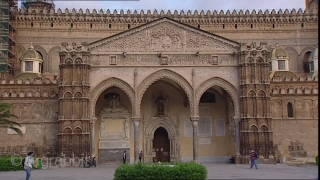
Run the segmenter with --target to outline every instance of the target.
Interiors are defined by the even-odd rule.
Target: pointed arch
[[[249,90],[247,95],[248,97],[247,102],[246,100],[247,106],[246,105],[247,109],[247,115],[252,117],[256,117],[257,111],[257,106],[256,108],[257,102],[256,95],[257,97],[257,95],[255,91],[251,89],[252,90]]]
[[[176,126],[172,121],[172,120],[167,117],[163,117],[165,118],[158,118],[152,119],[146,127],[145,129],[146,135],[151,136],[153,136],[157,128],[162,127],[168,132],[169,139],[175,137],[179,135],[178,130]]]
[[[83,62],[84,61],[80,58],[78,58],[75,60],[75,64],[82,64]]]
[[[43,63],[42,67],[43,66],[42,72],[47,72],[48,70],[48,66],[49,68],[48,63],[48,54],[47,52],[42,46],[38,45],[34,45],[34,49],[40,53],[42,57]]]
[[[260,126],[260,132],[268,132],[268,127],[264,124]]]
[[[74,93],[74,97],[77,98],[81,98],[82,96],[82,92],[78,91],[79,92]]]
[[[95,87],[93,89],[90,93],[90,103],[89,107],[90,107],[91,111],[90,113],[92,117],[95,117],[95,107],[98,99],[101,93],[107,89],[111,87],[117,87],[124,91],[127,95],[128,96],[131,103],[132,113],[132,115],[134,115],[136,110],[135,111],[134,102],[134,93],[135,95],[133,88],[126,82],[120,79],[114,77],[105,80],[101,82]]]
[[[192,98],[192,87],[188,81],[183,77],[179,74],[177,74],[177,73],[167,69],[163,69],[153,73],[143,80],[140,84],[138,88],[137,109],[136,111],[138,116],[140,116],[140,108],[143,96],[146,90],[155,82],[159,80],[164,78],[169,79],[173,81],[179,85],[184,91],[187,95],[189,101],[190,107],[190,115],[192,115],[193,111],[192,112],[193,107]]]
[[[300,71],[309,72],[310,72],[308,59],[310,55],[315,49],[315,48],[308,46],[310,47],[305,47],[300,53],[300,59],[299,63],[301,68],[300,67]]]
[[[62,132],[64,134],[71,134],[72,133],[72,129],[68,126],[64,128]]]
[[[266,97],[266,92],[264,90],[260,90],[258,93],[258,96],[262,97]]]
[[[294,116],[293,113],[294,115],[293,110],[293,106],[291,102],[290,101],[287,105],[287,116],[291,118],[295,117]]]
[[[70,58],[69,58],[65,60],[65,64],[73,64],[73,60]]]
[[[256,59],[257,64],[258,63],[262,63],[265,62],[264,58],[260,56],[259,55]]]
[[[61,51],[61,47],[59,46],[55,46],[53,47],[49,50],[48,57],[47,70],[46,68],[47,72],[52,72],[58,73],[59,71],[59,67],[60,59],[59,52]],[[46,72],[46,71],[43,71],[45,72]]]
[[[78,126],[74,128],[73,133],[77,134],[81,134],[82,132],[82,128],[79,126]]]
[[[258,127],[255,125],[251,125],[249,129],[251,132],[258,132]]]
[[[292,47],[287,47],[283,50],[287,51],[287,52],[289,56],[289,70],[293,72],[298,72],[299,70],[299,61],[298,59],[299,55],[297,51]]]
[[[252,97],[256,97],[256,95],[255,91],[251,89],[250,91],[249,89],[247,96]]]
[[[63,98],[72,98],[73,97],[71,92],[69,90],[67,93],[66,91],[63,95]]]
[[[170,159],[173,160],[173,159],[178,160],[180,156],[180,146],[179,133],[178,128],[174,123],[169,117],[159,117],[157,118],[152,118],[146,126],[145,130],[145,134],[144,143],[146,145],[144,148],[145,155],[146,159],[149,159],[149,161],[152,161],[152,147],[154,135],[155,131],[160,127],[162,127],[167,131],[169,140],[170,140]]]
[[[231,97],[234,108],[235,115],[236,117],[240,117],[240,110],[239,106],[240,102],[239,97],[240,96],[238,91],[237,90],[232,84],[227,81],[223,79],[218,77],[214,77],[214,78],[209,79],[204,82],[196,89],[195,98],[195,115],[199,116],[199,104],[202,94],[210,88],[214,86],[218,86],[227,91],[230,96]]]

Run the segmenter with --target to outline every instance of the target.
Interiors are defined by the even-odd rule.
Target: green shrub
[[[119,166],[116,170],[114,176],[114,180],[127,180],[131,179],[135,180],[140,180],[144,179],[151,180],[166,180],[170,179],[193,180],[205,180],[207,177],[207,169],[203,165],[193,162],[180,162],[175,165],[171,165],[155,164],[149,165],[141,163],[130,165],[127,164]]]
[[[0,156],[0,171],[12,171],[23,170],[23,166],[22,168],[21,163],[22,159],[18,158],[11,159],[11,156]]]

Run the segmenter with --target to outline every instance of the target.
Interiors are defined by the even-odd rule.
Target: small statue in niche
[[[158,103],[157,106],[157,115],[164,115],[164,104],[162,103]]]

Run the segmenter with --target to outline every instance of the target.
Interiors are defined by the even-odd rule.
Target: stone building
[[[318,7],[318,1],[307,1],[307,8],[312,3],[312,8],[294,10],[272,10],[234,11],[180,12],[136,11],[70,10],[50,9],[47,2],[41,7],[41,1],[13,12],[16,18],[10,21],[15,28],[14,65],[13,76],[3,73],[0,85],[0,99],[13,105],[11,111],[20,117],[16,121],[22,125],[21,129],[25,134],[21,137],[8,129],[0,129],[0,153],[23,153],[31,149],[41,156],[75,156],[92,155],[98,157],[99,162],[109,162],[120,161],[122,152],[126,149],[131,162],[137,160],[139,151],[144,151],[144,161],[176,161],[225,162],[232,156],[236,156],[238,163],[247,163],[247,158],[250,148],[254,148],[259,154],[261,161],[267,163],[285,157],[289,160],[297,158],[314,158],[318,154],[318,12],[313,9]]]

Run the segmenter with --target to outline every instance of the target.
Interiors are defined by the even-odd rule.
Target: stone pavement
[[[203,164],[207,167],[208,173],[208,179],[316,179],[318,175],[318,167],[313,165],[307,165],[299,167],[282,164],[273,165],[269,164],[260,164],[258,169],[249,169],[249,165],[238,165],[222,163],[216,163],[208,164]],[[113,178],[114,172],[118,165],[100,165],[95,168],[94,167],[86,168],[54,168],[39,170],[33,170],[32,173],[31,180],[112,180]],[[17,171],[15,172],[0,172],[0,180],[25,180],[25,171]]]

